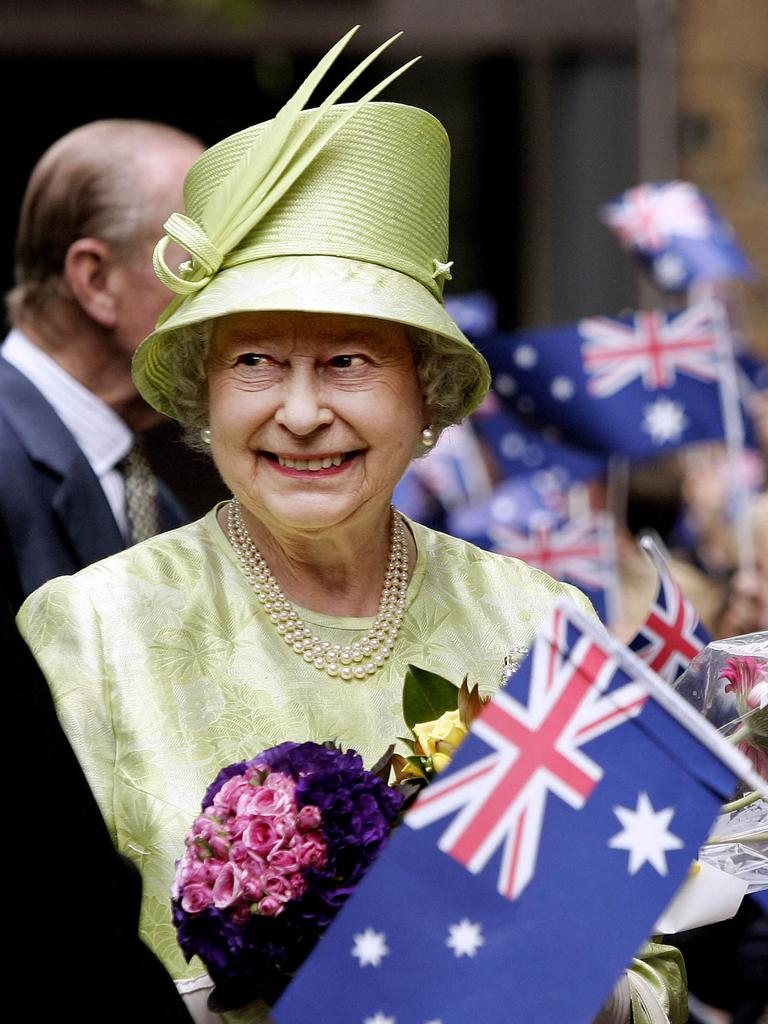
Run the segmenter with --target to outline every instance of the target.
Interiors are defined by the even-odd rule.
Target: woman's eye
[[[268,358],[266,355],[255,353],[243,353],[238,356],[236,360],[236,365],[242,365],[248,367],[262,367],[268,362]]]
[[[333,357],[329,361],[329,365],[334,368],[339,369],[345,369],[356,368],[363,365],[365,361],[363,357],[359,355],[349,354],[344,354]]]

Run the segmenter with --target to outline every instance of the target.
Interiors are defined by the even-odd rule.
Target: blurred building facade
[[[680,174],[698,184],[719,206],[763,276],[746,290],[748,334],[762,354],[768,355],[768,0],[680,0],[679,24],[680,82]]]

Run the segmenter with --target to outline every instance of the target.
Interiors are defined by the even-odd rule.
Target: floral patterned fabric
[[[177,980],[200,975],[200,963],[185,964],[171,923],[169,892],[186,833],[209,784],[224,765],[247,759],[282,741],[331,740],[358,751],[370,766],[406,728],[401,712],[402,680],[408,663],[434,670],[459,684],[467,671],[487,694],[499,685],[504,656],[513,649],[526,647],[550,605],[567,593],[583,607],[589,607],[581,593],[518,561],[486,552],[410,522],[418,553],[405,615],[392,658],[374,677],[346,682],[319,672],[288,648],[258,604],[217,521],[215,509],[198,522],[144,542],[71,576],[51,581],[26,600],[18,624],[49,680],[61,719],[119,849],[134,860],[144,877],[141,933]],[[344,644],[361,637],[373,624],[370,618],[338,618],[298,608],[323,639]]]

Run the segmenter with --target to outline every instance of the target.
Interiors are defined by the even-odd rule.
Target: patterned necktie
[[[137,439],[128,453],[117,466],[124,475],[126,508],[131,542],[135,544],[156,535],[160,530],[157,496],[157,482],[151,470],[143,444]]]

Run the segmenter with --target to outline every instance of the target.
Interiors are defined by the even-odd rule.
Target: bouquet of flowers
[[[201,810],[186,838],[186,851],[177,866],[173,897],[173,914],[178,940],[188,960],[195,954],[203,960],[217,988],[210,1001],[213,1010],[234,1009],[257,999],[274,1002],[382,848],[403,805],[406,794],[388,786],[375,770],[367,771],[355,751],[344,752],[330,744],[287,742],[267,750],[254,759],[224,768],[205,794]]]

